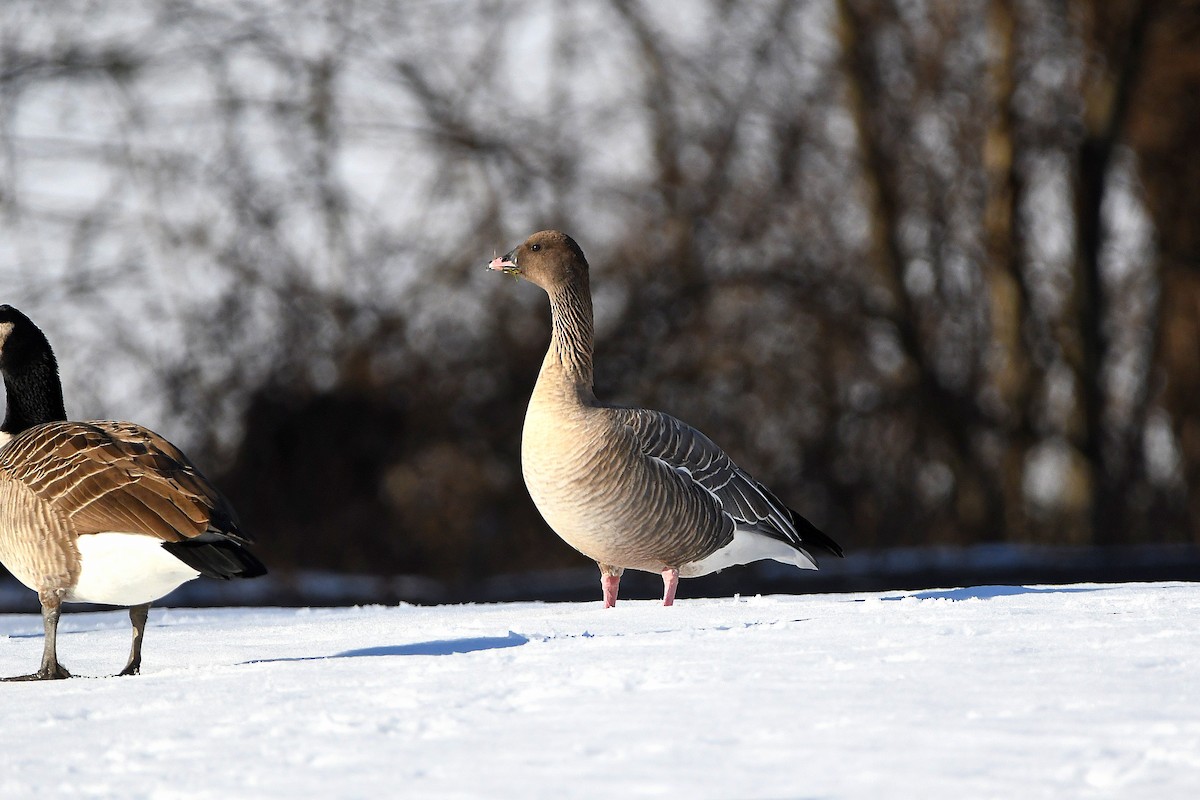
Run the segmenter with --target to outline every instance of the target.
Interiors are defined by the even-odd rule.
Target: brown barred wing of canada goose
[[[599,563],[605,608],[616,604],[622,570],[635,569],[660,573],[664,582],[664,605],[672,605],[679,578],[705,575],[732,565],[770,559],[808,569],[817,569],[814,549],[842,557],[842,548],[734,463],[716,444],[696,429],[662,412],[613,406],[597,400],[593,391],[593,319],[588,264],[576,241],[558,231],[540,231],[506,255],[492,260],[488,268],[524,278],[548,292],[552,322],[551,341],[530,400],[522,436],[522,470],[531,498],[551,528],[571,546]]]
[[[134,640],[122,675],[140,672],[142,640],[150,603],[200,575],[221,579],[257,577],[267,570],[246,547],[251,538],[240,529],[231,505],[177,447],[156,433],[133,423],[108,421],[66,422],[56,362],[46,337],[25,315],[9,306],[0,306],[0,366],[6,386],[7,414],[0,431],[0,560],[18,580],[39,594],[46,634],[41,665],[35,673],[5,680],[63,678],[71,675],[57,660],[56,627],[63,601],[129,606]]]

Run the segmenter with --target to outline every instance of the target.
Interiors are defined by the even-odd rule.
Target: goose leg
[[[679,570],[674,568],[668,568],[662,572],[664,587],[663,606],[672,606],[674,601],[678,585],[679,577]]]
[[[0,679],[6,681],[24,681],[62,679],[71,677],[70,673],[58,663],[56,652],[56,633],[61,610],[61,595],[56,592],[38,593],[41,601],[45,636],[43,654],[41,664],[37,672],[31,674]]]
[[[601,579],[604,601],[604,608],[610,608],[616,605],[619,589],[620,577],[624,569],[603,564],[599,564],[601,572]]]
[[[130,607],[129,614],[133,630],[133,634],[131,650],[127,664],[119,674],[123,676],[140,674],[141,652],[144,631],[148,618],[150,603],[141,605]]]

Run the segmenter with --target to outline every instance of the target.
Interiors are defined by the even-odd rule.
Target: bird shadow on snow
[[[999,597],[1032,594],[1083,593],[1109,590],[1111,587],[1098,586],[1094,587],[1067,586],[1059,587],[1033,587],[1017,585],[987,585],[939,590],[930,590],[900,595],[881,597],[885,601],[896,601],[910,598],[919,599],[944,599],[956,601],[974,599],[991,599]]]
[[[476,637],[430,641],[396,645],[388,645],[354,649],[326,656],[308,656],[253,660],[245,663],[250,664],[302,661],[310,661],[349,658],[389,656],[442,656],[516,647],[528,643],[528,637],[510,631],[505,637]]]

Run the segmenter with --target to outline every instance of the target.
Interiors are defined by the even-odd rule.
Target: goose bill
[[[507,275],[519,275],[520,271],[516,263],[511,259],[509,255],[495,258],[488,265],[489,269],[502,272]]]

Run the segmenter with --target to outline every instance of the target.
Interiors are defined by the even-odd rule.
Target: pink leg
[[[604,599],[604,608],[610,608],[616,605],[619,588],[620,576],[614,575],[602,574],[602,584]]]
[[[664,588],[663,606],[672,606],[674,601],[679,579],[679,570],[671,567],[662,572]]]

